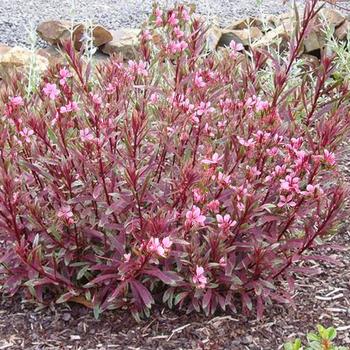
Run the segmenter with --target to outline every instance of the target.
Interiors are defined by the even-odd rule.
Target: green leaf
[[[284,350],[294,350],[294,348],[293,343],[289,342],[284,345]]]
[[[320,341],[320,337],[317,334],[313,333],[308,333],[307,336],[307,338],[309,342],[316,341]]]
[[[96,305],[93,310],[94,316],[96,320],[98,320],[101,313],[101,310],[99,305]]]
[[[80,269],[77,275],[77,279],[80,280],[83,276],[84,278],[85,273],[89,270],[89,265],[84,266],[82,269]]]
[[[326,329],[321,325],[317,325],[317,329],[322,339],[327,339],[328,334]]]
[[[314,350],[323,350],[322,348],[322,344],[321,346],[320,342],[316,341],[318,342],[314,341],[316,342],[312,342],[309,344],[311,349]]]
[[[329,327],[327,330],[327,336],[329,340],[334,340],[336,337],[337,333],[335,328],[333,327]]]

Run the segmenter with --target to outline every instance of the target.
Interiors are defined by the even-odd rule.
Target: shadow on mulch
[[[144,350],[165,349],[194,349],[275,350],[280,349],[288,337],[302,337],[306,332],[314,329],[318,322],[326,326],[335,325],[338,329],[338,340],[341,345],[350,345],[350,233],[345,231],[334,239],[334,243],[347,247],[341,252],[327,252],[338,256],[338,260],[343,264],[335,267],[325,263],[320,264],[324,271],[321,275],[300,279],[296,283],[295,308],[273,304],[267,308],[265,318],[259,322],[252,318],[230,314],[208,318],[203,315],[195,314],[188,315],[166,309],[154,308],[151,318],[141,323],[136,323],[129,312],[110,311],[103,314],[99,320],[94,319],[91,311],[76,304],[69,306],[59,306],[36,311],[34,306],[21,304],[19,297],[10,299],[3,297],[0,301],[0,349],[26,349],[30,350],[55,349],[79,349],[83,350],[104,349],[140,349]]]

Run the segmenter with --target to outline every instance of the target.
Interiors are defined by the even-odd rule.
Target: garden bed
[[[289,61],[275,59],[270,67],[259,50],[242,64],[244,45],[234,40],[219,56],[204,55],[206,38],[201,30],[200,21],[182,6],[165,14],[156,7],[150,19],[150,27],[142,32],[140,51],[144,60],[130,61],[127,66],[115,58],[94,76],[69,42],[64,44],[70,66],[57,66],[46,74],[40,87],[31,68],[26,87],[18,85],[2,93],[4,104],[0,153],[0,235],[1,291],[15,296],[0,295],[0,349],[280,349],[287,339],[302,336],[320,323],[337,327],[339,344],[349,345],[350,316],[350,257],[348,224],[341,209],[349,194],[344,182],[348,177],[348,147],[340,147],[341,140],[347,140],[350,128],[347,66],[339,58],[333,68],[331,57],[324,55],[318,65],[302,62],[301,70],[293,69],[308,29],[316,17],[316,0],[305,10],[302,28],[291,42]],[[306,74],[300,85],[300,71],[313,68],[315,82]],[[345,55],[349,50],[339,44],[334,50]],[[36,304],[21,303],[31,294]],[[39,310],[37,306],[49,300],[53,303]],[[94,311],[72,301],[78,301],[94,307]],[[182,39],[187,29],[191,35]]]

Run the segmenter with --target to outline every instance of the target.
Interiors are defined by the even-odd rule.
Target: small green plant
[[[342,350],[350,350],[346,347],[341,346],[339,347],[332,343],[336,337],[337,333],[335,328],[333,327],[326,328],[321,325],[317,325],[317,333],[307,333],[307,339],[308,343],[306,347],[303,346],[300,339],[296,339],[292,342],[289,342],[284,345],[284,350]]]

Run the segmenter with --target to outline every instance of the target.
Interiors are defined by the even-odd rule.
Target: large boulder
[[[59,45],[64,41],[70,39],[70,33],[71,23],[68,21],[54,20],[50,20],[41,23],[37,28],[37,32],[40,37],[45,41],[52,45]]]
[[[35,63],[35,67],[39,73],[43,72],[49,67],[49,63],[48,59],[29,50],[25,48],[15,46],[6,52],[0,55],[0,76],[7,74],[14,70],[22,70],[27,69],[34,60]]]
[[[74,45],[75,49],[80,50],[83,44],[83,37],[85,32],[88,36],[92,31],[93,40],[93,44],[95,47],[99,47],[113,40],[113,36],[111,32],[102,26],[100,25],[93,25],[93,27],[88,27],[83,24],[79,24],[74,28],[73,35]]]
[[[232,30],[226,28],[222,31],[225,36],[228,37],[231,35],[233,40],[237,41],[241,43],[245,46],[249,46],[263,37],[263,33],[262,32],[259,28],[255,27],[251,27],[250,29]],[[234,39],[238,37],[238,40]]]
[[[290,34],[289,33],[286,29],[284,25],[277,26],[279,27],[273,29],[268,32],[259,40],[253,43],[252,47],[255,48],[263,49],[267,49],[271,47],[280,51],[283,51],[288,49],[289,45]]]
[[[105,44],[102,48],[102,52],[109,55],[115,54],[122,55],[126,59],[132,59],[135,57],[135,53],[139,45],[139,39],[138,37],[140,33],[140,29],[128,28],[122,28],[117,30],[111,31],[112,36],[112,40]]]
[[[240,19],[233,22],[233,23],[226,27],[227,30],[237,30],[248,29],[252,27],[256,27],[260,29],[260,31],[263,27],[263,22],[261,19],[254,17],[249,17],[241,19]]]
[[[336,28],[342,24],[346,19],[347,18],[338,11],[330,8],[324,8],[322,9],[321,9],[318,15],[318,18],[322,20],[323,19],[325,19],[328,24],[334,28]]]
[[[341,24],[341,25],[336,28],[335,33],[335,37],[339,40],[346,40],[348,35],[350,32],[350,22],[347,20]]]

